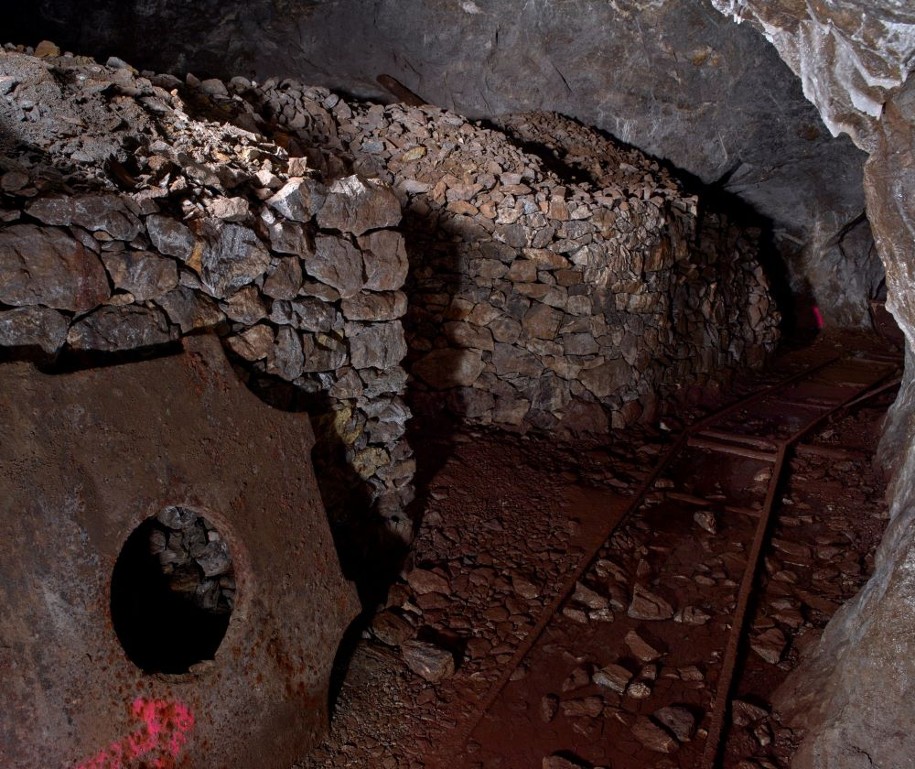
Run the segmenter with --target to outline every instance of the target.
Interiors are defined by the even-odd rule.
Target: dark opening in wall
[[[187,507],[169,506],[138,526],[127,539],[114,568],[111,587],[111,612],[115,631],[129,659],[147,673],[186,674],[193,665],[213,658],[226,633],[235,600],[235,581],[231,555],[220,533],[200,514]]]

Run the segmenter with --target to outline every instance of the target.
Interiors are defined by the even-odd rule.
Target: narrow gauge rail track
[[[639,769],[650,766],[714,769],[720,764],[734,676],[745,644],[745,621],[761,555],[765,550],[771,517],[777,509],[788,460],[797,443],[828,420],[893,386],[898,364],[883,357],[835,356],[809,366],[781,372],[781,378],[687,428],[671,445],[637,491],[627,509],[597,550],[582,559],[480,704],[477,717],[466,725],[460,740],[469,747],[469,764],[487,766],[487,754],[499,755],[506,744],[523,739],[530,753],[525,765],[553,752],[578,756],[596,766]],[[647,746],[644,733],[651,714],[670,704],[681,706],[697,717],[696,735],[667,757]],[[649,648],[633,648],[632,637],[646,641]],[[594,675],[610,665],[611,676]],[[663,730],[654,735],[663,742]]]

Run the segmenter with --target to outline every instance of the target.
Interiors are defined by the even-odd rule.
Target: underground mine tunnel
[[[0,462],[5,535],[0,542],[1,757],[5,766],[32,768],[324,767],[898,769],[915,766],[913,674],[915,446],[911,360],[915,281],[915,11],[902,1],[536,0],[339,0],[219,2],[39,0],[5,5],[0,68]]]

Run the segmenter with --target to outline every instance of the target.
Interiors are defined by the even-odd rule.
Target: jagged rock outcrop
[[[915,341],[915,111],[915,79],[911,74],[915,52],[915,11],[909,3],[886,0],[879,2],[808,3],[802,8],[787,3],[727,2],[715,0],[716,6],[759,27],[803,81],[805,90],[833,131],[847,131],[870,156],[865,167],[864,188],[877,248],[886,270],[887,302],[907,339],[906,371],[899,397],[890,414],[881,446],[881,461],[893,477],[889,493],[891,521],[878,552],[874,575],[862,591],[833,618],[817,647],[777,696],[781,712],[808,731],[792,765],[798,769],[847,769],[915,766],[915,743],[909,726],[915,718],[915,653],[915,578],[915,422],[915,363],[912,352]]]
[[[890,95],[904,84],[909,74],[915,49],[915,15],[910,4],[902,0],[846,0],[806,3],[800,12],[797,4],[788,0],[711,0],[718,10],[739,22],[746,20],[758,27],[801,81],[805,96],[817,107],[824,122],[834,135],[848,134],[857,145],[869,153],[875,149],[879,140],[875,126]]]

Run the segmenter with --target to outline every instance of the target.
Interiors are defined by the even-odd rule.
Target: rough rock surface
[[[739,22],[747,20],[759,28],[802,82],[804,94],[819,110],[824,122],[835,136],[845,132],[864,150],[872,152],[878,139],[875,125],[890,94],[904,84],[910,72],[915,51],[915,12],[909,4],[898,0],[844,0],[828,4],[808,3],[799,15],[797,5],[787,0],[712,0],[713,5]]]
[[[689,382],[703,383],[739,365],[761,363],[774,344],[776,319],[768,278],[760,263],[756,232],[739,228],[714,209],[706,210],[655,162],[575,122],[550,113],[504,116],[496,131],[439,108],[348,104],[324,89],[272,78],[260,85],[236,78],[228,86],[249,105],[283,126],[302,147],[335,147],[360,174],[390,183],[404,207],[403,237],[412,269],[407,280],[408,310],[404,320],[417,409],[438,410],[444,405],[463,419],[525,430],[532,427],[573,433],[623,426],[654,414],[657,400]],[[346,295],[359,271],[342,253],[324,254],[321,241],[309,268]],[[345,230],[354,226],[334,201],[336,189],[349,185],[383,215],[384,197],[344,180],[332,184],[317,222]],[[360,246],[374,252],[382,231],[359,238]],[[344,314],[366,311],[344,303]],[[406,264],[399,258],[389,267],[397,272]],[[314,159],[319,166],[331,160],[325,153]],[[377,276],[366,274],[371,285],[378,286]]]
[[[24,355],[37,348],[47,356],[123,352],[166,345],[187,333],[208,328],[219,332],[245,364],[254,385],[261,375],[275,376],[318,404],[312,408],[324,449],[317,454],[329,510],[337,525],[363,530],[355,538],[377,539],[376,527],[409,539],[403,508],[411,501],[414,460],[403,436],[409,413],[402,400],[406,378],[400,363],[407,351],[400,319],[407,307],[400,290],[406,277],[404,243],[393,228],[402,216],[397,198],[385,184],[350,175],[332,185],[329,195],[318,172],[265,136],[196,115],[193,90],[185,103],[175,89],[179,81],[166,76],[143,77],[118,60],[105,67],[83,57],[61,56],[45,45],[42,59],[8,47],[0,57],[0,343]],[[370,509],[374,502],[378,513],[351,522],[353,506]],[[190,80],[202,93],[227,93],[226,88]]]
[[[429,101],[475,117],[530,110],[553,110],[597,127],[740,197],[772,220],[781,251],[792,258],[795,289],[811,284],[828,323],[860,324],[866,321],[866,302],[874,285],[820,284],[839,264],[835,244],[864,208],[860,185],[863,156],[847,138],[831,139],[798,82],[771,47],[747,25],[738,26],[714,10],[711,0],[635,0],[542,2],[379,0],[367,8],[364,0],[259,1],[186,4],[165,0],[152,6],[140,0],[69,1],[45,0],[17,8],[8,23],[21,40],[55,39],[76,50],[118,55],[149,67],[182,74],[188,70],[230,77],[239,73],[259,78],[294,75],[307,81],[372,98],[384,96],[375,79],[381,72],[394,76]],[[810,45],[811,56],[786,58],[794,69],[804,66],[804,90],[815,87],[813,57],[856,37],[867,39],[881,35],[882,25],[870,21],[858,28],[864,0],[845,0],[839,13],[829,14],[834,4],[814,4],[822,18],[796,32],[787,25],[777,35]],[[848,56],[840,81],[853,77],[870,110],[879,105],[879,91],[899,76],[899,67],[883,66],[868,52],[860,61]],[[760,7],[768,21],[795,4],[717,0],[718,7]],[[904,15],[903,0],[884,0],[879,5]],[[865,243],[854,251],[856,259],[866,259],[870,248]],[[900,44],[895,62],[904,61],[905,49]]]
[[[808,3],[801,7],[791,3],[728,2],[715,0],[717,8],[757,25],[803,81],[805,92],[833,131],[847,131],[859,146],[869,152],[864,181],[868,215],[887,279],[887,304],[906,336],[906,373],[900,394],[888,420],[881,448],[883,465],[895,475],[889,492],[892,520],[879,550],[874,575],[861,592],[835,616],[799,673],[778,693],[777,705],[808,733],[793,763],[800,769],[855,769],[862,766],[911,766],[915,748],[909,725],[915,717],[910,681],[915,677],[912,652],[915,627],[912,605],[915,587],[911,576],[915,535],[915,433],[911,417],[915,406],[915,304],[913,286],[915,209],[915,82],[911,74],[915,44],[915,12],[909,3],[888,0],[876,3]]]
[[[915,716],[910,682],[914,675],[912,646],[915,635],[915,617],[911,609],[915,588],[911,570],[915,559],[915,439],[911,416],[915,407],[915,368],[912,353],[915,325],[912,266],[915,255],[911,233],[915,220],[912,202],[915,181],[915,81],[910,77],[906,88],[894,96],[885,107],[883,118],[875,128],[877,143],[866,167],[866,189],[878,246],[887,266],[888,302],[907,337],[906,375],[900,395],[891,411],[881,446],[882,464],[895,474],[889,491],[891,522],[878,553],[874,576],[864,589],[834,617],[815,652],[797,675],[780,691],[775,704],[809,732],[794,764],[800,769],[851,768],[860,766],[860,756],[867,755],[874,766],[911,766],[915,748],[908,725]]]

